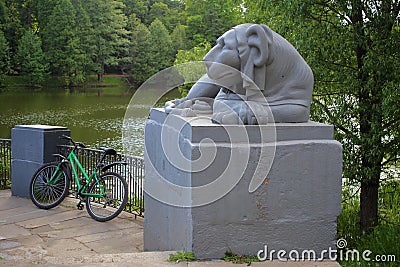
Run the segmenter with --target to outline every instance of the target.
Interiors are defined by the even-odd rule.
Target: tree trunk
[[[375,84],[375,86],[367,85],[366,80],[366,74],[361,71],[360,80],[361,84],[359,94],[359,109],[360,131],[360,143],[361,169],[360,173],[361,183],[360,206],[360,231],[363,233],[369,233],[378,223],[378,192],[382,167],[383,154],[382,141],[383,135],[382,122],[382,90],[381,85]]]
[[[360,173],[361,181],[360,208],[360,231],[363,233],[369,233],[378,222],[378,191],[380,178],[382,157],[380,149],[382,145],[381,144],[380,135],[373,126],[378,124],[379,116],[373,114],[378,111],[374,109],[372,104],[371,97],[363,98],[363,93],[361,93],[359,105],[360,109],[359,113],[360,119],[360,148],[361,164],[362,168]]]
[[[363,233],[369,233],[378,222],[378,193],[381,169],[381,164],[383,156],[381,148],[382,146],[381,135],[382,119],[381,104],[382,98],[380,84],[375,88],[368,84],[371,74],[364,71],[364,60],[368,52],[368,44],[369,38],[366,34],[364,25],[363,14],[363,5],[361,0],[354,0],[351,19],[353,23],[354,33],[355,50],[357,61],[357,67],[358,71],[357,78],[359,85],[358,97],[359,105],[360,139],[360,152],[362,169],[360,174],[361,182],[360,207],[360,231]]]
[[[98,82],[102,82],[104,80],[102,79],[103,77],[102,73],[98,73],[97,76],[98,74]]]
[[[359,107],[360,129],[360,148],[361,164],[362,168],[360,173],[361,181],[360,208],[360,231],[363,233],[369,233],[378,223],[378,193],[383,156],[382,147],[382,112],[381,108],[382,100],[382,90],[378,85],[373,89],[369,88],[365,83],[361,87],[359,95]]]
[[[369,180],[363,179],[361,182],[360,206],[360,229],[362,233],[369,233],[378,223],[378,197],[379,179]]]

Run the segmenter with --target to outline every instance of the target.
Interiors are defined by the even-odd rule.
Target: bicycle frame
[[[34,205],[41,209],[49,209],[55,207],[61,203],[71,191],[80,202],[75,206],[81,211],[85,205],[88,213],[94,220],[101,222],[109,221],[117,216],[125,209],[128,199],[129,190],[128,185],[122,175],[115,171],[116,167],[127,166],[126,162],[114,160],[119,156],[114,148],[100,147],[100,150],[104,152],[96,157],[98,160],[97,165],[89,171],[85,164],[86,160],[82,160],[78,148],[86,149],[86,147],[83,143],[74,141],[70,136],[62,135],[58,138],[68,140],[74,147],[66,146],[69,152],[52,155],[60,159],[55,162],[51,162],[41,165],[32,177],[29,187],[29,191],[30,197]],[[69,191],[72,179],[73,190]]]
[[[72,169],[73,174],[72,172],[71,176],[75,176],[74,177],[77,187],[77,194],[88,197],[104,197],[104,188],[99,182],[97,175],[97,169],[95,168],[90,176],[86,172],[73,150],[72,150],[66,159],[69,163]],[[101,193],[97,194],[86,193],[86,190],[94,179],[99,185]],[[53,184],[57,183],[61,175],[58,171],[62,168],[61,167],[62,163],[66,161],[64,157],[64,161],[58,165],[54,174],[51,178],[46,184]],[[78,169],[80,170],[86,180],[86,184],[82,185],[79,180]]]

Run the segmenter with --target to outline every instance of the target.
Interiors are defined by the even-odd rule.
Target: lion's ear
[[[269,47],[268,47],[271,40],[268,40],[271,38],[261,25],[255,24],[247,28],[246,35],[248,39],[248,44],[251,49],[255,49],[256,50],[256,54],[254,60],[254,64],[256,67],[260,67],[266,65],[268,58],[268,51]]]

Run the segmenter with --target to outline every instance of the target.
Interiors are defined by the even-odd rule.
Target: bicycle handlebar
[[[82,148],[86,148],[85,144],[81,142],[76,142],[76,144]]]
[[[74,147],[77,148],[78,146],[82,148],[86,148],[85,144],[81,142],[75,142],[70,136],[64,135],[62,135],[58,138],[68,140],[73,143]]]
[[[69,136],[62,134],[64,135],[59,136],[59,139],[64,139],[71,140],[73,139]]]
[[[96,167],[97,169],[104,168],[106,168],[102,170],[104,171],[108,169],[117,164],[124,164],[126,163],[116,162],[115,162],[106,166],[106,165],[102,163],[102,162],[108,154],[109,155],[115,155],[118,153],[113,149],[109,148],[105,148],[101,147],[100,149],[104,151],[105,152],[99,161]],[[59,135],[59,139],[63,139],[68,140],[74,145],[74,149],[73,149],[74,151],[77,147],[86,148],[85,144],[81,142],[76,142],[69,136],[65,135],[61,135],[60,137]]]

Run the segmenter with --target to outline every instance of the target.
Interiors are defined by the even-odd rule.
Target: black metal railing
[[[11,187],[11,139],[4,139],[0,138],[0,189],[7,189]]]
[[[107,155],[103,163],[108,164],[117,161],[123,161],[127,163],[127,165],[117,165],[111,168],[110,171],[118,173],[124,177],[128,184],[128,202],[124,210],[138,216],[144,216],[144,193],[143,189],[144,175],[144,163],[143,158],[121,154],[114,155]],[[102,156],[103,156],[104,152],[100,150],[88,148],[77,148],[75,152],[85,171],[90,174],[96,166]],[[59,148],[59,154],[67,155],[74,148],[71,146],[60,145]],[[75,179],[72,179],[70,185],[70,191],[76,191],[76,184]]]

